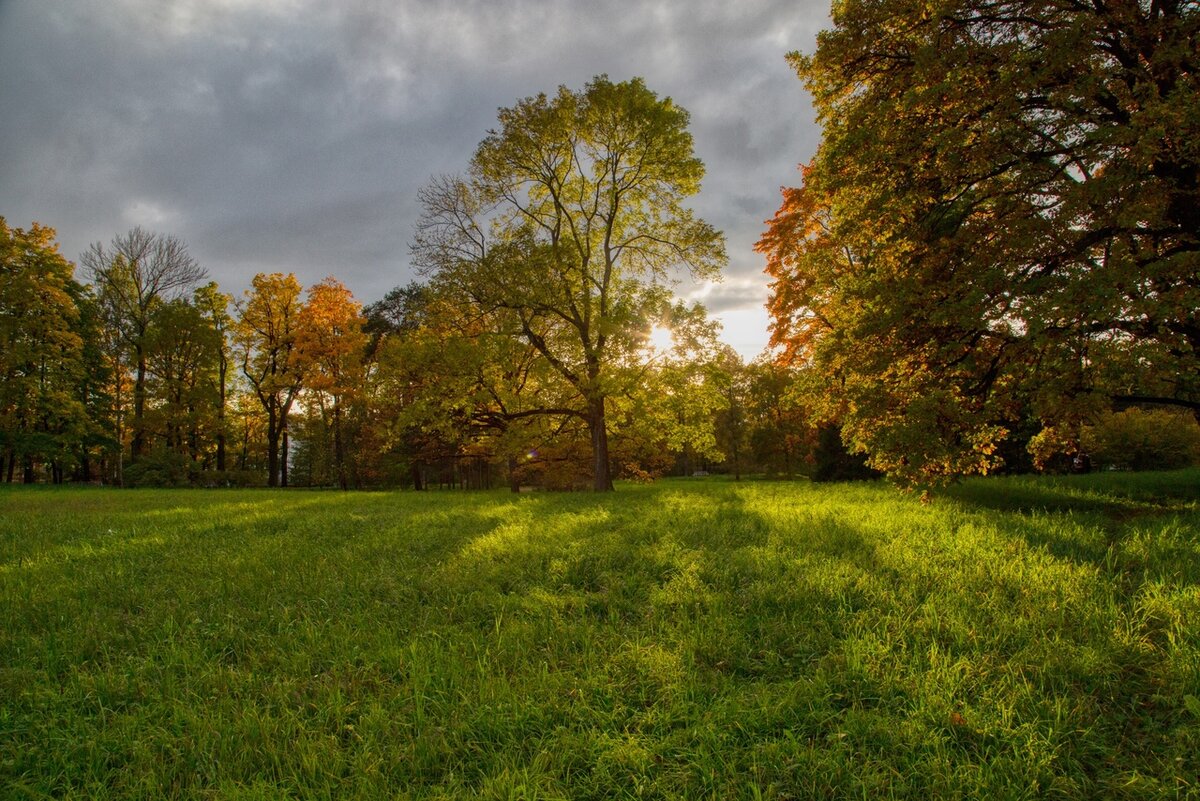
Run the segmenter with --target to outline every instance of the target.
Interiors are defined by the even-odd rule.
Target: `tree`
[[[0,450],[8,482],[12,482],[17,461],[23,462],[23,481],[33,482],[36,462],[51,463],[55,483],[63,481],[63,461],[76,452],[90,425],[77,390],[85,372],[83,360],[84,344],[79,332],[80,314],[77,301],[83,290],[73,278],[74,266],[59,254],[54,229],[34,223],[28,230],[10,228],[0,216]]]
[[[613,398],[617,440],[623,471],[635,477],[649,477],[671,468],[672,461],[685,476],[728,458],[718,442],[717,418],[728,410],[728,354],[718,340],[720,324],[708,319],[705,307],[675,302],[665,312],[656,327],[670,343],[655,340],[650,331],[642,341],[645,354],[637,353],[623,369],[632,377],[623,383],[629,388]]]
[[[814,395],[809,384],[809,377],[795,366],[780,363],[764,355],[747,365],[746,405],[748,436],[753,456],[758,468],[770,474],[781,474],[790,478],[806,462],[811,461],[816,436],[811,413],[800,404],[801,397]]]
[[[99,299],[108,309],[108,317],[116,328],[120,339],[131,352],[134,370],[131,458],[137,460],[147,448],[144,422],[146,403],[147,354],[146,341],[157,304],[182,296],[206,276],[206,271],[190,256],[185,245],[175,237],[152,233],[136,226],[126,234],[115,237],[107,248],[96,242],[81,256],[81,263],[89,271]]]
[[[226,415],[228,403],[230,351],[229,338],[232,332],[233,320],[229,313],[232,297],[220,291],[216,282],[210,282],[194,290],[193,303],[217,337],[216,387],[217,399],[215,435],[216,443],[216,470],[223,472],[227,469],[226,457],[228,430]]]
[[[363,380],[363,359],[368,337],[363,330],[364,319],[361,314],[361,305],[355,301],[351,292],[334,278],[330,277],[308,289],[308,302],[300,309],[296,339],[297,356],[308,366],[308,388],[317,396],[323,418],[326,411],[325,398],[330,398],[331,405],[328,411],[333,435],[334,464],[341,489],[347,489],[346,461],[343,425],[343,409],[345,401],[356,396],[361,391]]]
[[[717,444],[726,455],[728,465],[732,468],[735,480],[740,481],[746,462],[745,446],[748,429],[748,405],[751,373],[738,353],[730,346],[724,345],[717,352],[711,368],[712,381],[722,399],[722,408],[718,409],[714,423]]]
[[[220,334],[201,310],[185,299],[177,298],[156,306],[145,342],[147,363],[147,397],[153,400],[153,408],[147,411],[147,420],[155,419],[166,450],[195,461],[200,460],[203,441],[218,424],[216,411],[219,407],[217,379],[223,346]]]
[[[93,457],[97,457],[100,479],[107,476],[108,458],[110,454],[120,456],[121,449],[115,435],[116,429],[111,413],[113,402],[109,389],[113,377],[106,349],[107,338],[101,306],[97,302],[90,288],[73,281],[69,286],[79,315],[75,329],[82,342],[82,368],[76,383],[75,396],[82,405],[87,422],[87,429],[82,439],[76,443],[77,452],[75,480],[91,481],[93,474]]]
[[[268,487],[287,486],[286,461],[286,436],[288,415],[305,379],[308,368],[297,349],[297,338],[301,321],[301,286],[293,274],[259,274],[252,279],[252,287],[239,305],[240,316],[236,323],[234,339],[239,350],[243,373],[267,416]]]
[[[1082,422],[1113,403],[1167,403],[1200,412],[1200,193],[1200,103],[1196,78],[1200,8],[1184,1],[1083,3],[1072,0],[958,0],[930,5],[897,0],[849,0],[835,5],[833,30],[821,34],[815,55],[789,57],[813,94],[825,136],[800,189],[785,190],[783,205],[760,243],[773,279],[773,336],[789,359],[815,368],[826,379],[811,399],[826,420],[837,421],[848,444],[892,475],[922,481],[999,467],[999,446],[1026,413],[1042,422],[1042,442],[1075,449]]]
[[[466,457],[495,459],[507,462],[510,487],[516,491],[528,460],[521,458],[546,444],[546,418],[572,416],[563,394],[574,394],[530,344],[502,325],[503,314],[488,314],[427,288],[409,297],[414,303],[398,319],[409,323],[393,326],[376,351],[378,362],[378,382],[384,394],[381,405],[389,412],[392,446],[408,463],[414,488],[421,489],[424,466],[430,462]],[[563,426],[555,426],[555,433],[561,435]]]
[[[375,354],[381,340],[387,335],[405,334],[417,330],[421,325],[425,315],[425,311],[431,301],[431,290],[425,285],[414,281],[406,285],[393,288],[380,300],[366,306],[362,312],[364,319],[363,329],[371,338],[370,352]]]
[[[725,260],[723,237],[682,205],[684,200],[698,191],[704,165],[693,155],[687,112],[668,99],[660,99],[638,79],[615,84],[600,75],[578,93],[561,87],[556,95],[530,97],[499,111],[499,125],[476,149],[467,178],[445,178],[433,182],[420,193],[424,210],[412,248],[418,265],[432,276],[434,286],[476,307],[529,344],[578,397],[571,414],[587,424],[591,442],[594,490],[612,489],[605,404],[619,388],[613,366],[637,348],[650,318],[664,306],[671,269],[683,266],[699,277],[714,278]]]

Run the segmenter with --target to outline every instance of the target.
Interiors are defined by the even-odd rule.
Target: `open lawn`
[[[929,505],[880,483],[838,486],[709,480],[620,487],[616,494],[374,493],[235,491],[124,491],[52,487],[0,489],[0,798],[572,798],[1200,798],[1200,470],[1171,473],[972,481],[938,493]]]

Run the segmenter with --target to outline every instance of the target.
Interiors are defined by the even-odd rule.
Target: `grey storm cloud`
[[[305,0],[53,0],[0,0],[0,213],[20,227],[34,220],[57,228],[65,255],[75,259],[92,241],[106,241],[136,225],[179,236],[226,291],[240,292],[257,271],[293,271],[306,284],[335,274],[366,303],[413,278],[407,248],[418,213],[417,191],[432,175],[462,171],[501,107],[562,84],[577,90],[598,73],[619,80],[637,76],[690,111],[696,150],[709,172],[693,207],[727,235],[730,263],[725,283],[714,287],[681,287],[680,295],[701,297],[713,313],[762,305],[766,292],[761,259],[751,248],[779,202],[778,186],[796,182],[795,165],[811,156],[819,139],[807,96],[783,57],[790,50],[812,51],[817,31],[827,24],[827,0],[667,1],[656,2],[491,0],[356,0],[334,3]]]

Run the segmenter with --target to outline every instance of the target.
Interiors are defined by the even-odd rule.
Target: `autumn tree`
[[[801,399],[809,400],[818,393],[810,375],[793,365],[785,364],[763,355],[746,365],[746,435],[753,460],[758,468],[770,474],[791,476],[806,469],[812,455],[817,434],[811,410],[801,405]]]
[[[75,397],[82,406],[87,425],[84,437],[75,443],[76,453],[74,479],[89,481],[96,475],[103,480],[109,475],[106,471],[113,456],[120,457],[121,450],[111,412],[112,404],[110,389],[113,373],[107,358],[103,310],[90,288],[75,281],[68,284],[78,312],[75,328],[82,342],[82,365],[75,384]],[[94,475],[93,467],[99,468]]]
[[[433,348],[427,346],[428,337],[417,335],[426,327],[432,315],[433,294],[426,285],[416,282],[391,289],[383,298],[364,307],[364,331],[369,339],[366,358],[372,369],[368,371],[367,389],[372,398],[365,407],[366,417],[359,429],[359,435],[374,442],[376,451],[402,468],[415,490],[424,489],[422,459],[429,450],[431,435],[423,414],[412,414],[413,407],[423,392],[424,385],[438,380],[432,372],[426,372],[427,366],[441,367],[447,360],[423,357]]]
[[[307,388],[316,396],[323,418],[327,415],[332,433],[334,465],[340,487],[347,490],[346,455],[343,420],[345,403],[361,391],[363,380],[363,361],[368,338],[363,330],[364,320],[361,313],[361,306],[345,286],[331,276],[308,289],[307,302],[299,311],[296,339],[297,356],[308,368]]]
[[[723,237],[682,204],[698,191],[704,167],[693,151],[686,110],[650,91],[639,78],[618,84],[601,75],[577,93],[563,87],[554,95],[530,97],[499,111],[499,125],[477,147],[467,177],[437,179],[420,193],[424,209],[412,248],[417,262],[438,289],[474,305],[531,346],[577,397],[570,414],[587,425],[591,444],[594,490],[611,490],[607,411],[608,399],[619,389],[613,366],[638,346],[639,333],[649,328],[649,319],[663,306],[672,268],[686,268],[699,277],[714,278],[725,260]]]
[[[388,293],[392,300],[407,298],[402,309],[388,303],[396,313],[377,352],[378,381],[384,397],[380,399],[392,422],[391,443],[397,454],[407,460],[414,488],[421,488],[423,466],[435,461],[464,458],[495,460],[507,463],[510,482],[518,480],[518,455],[538,450],[538,431],[544,430],[537,418],[570,414],[570,408],[559,403],[565,386],[532,346],[495,318],[474,306],[428,288],[409,285],[404,294]],[[373,327],[378,325],[379,305],[372,305]]]
[[[147,445],[145,427],[147,363],[147,339],[155,309],[161,303],[184,295],[207,276],[205,270],[192,258],[183,242],[175,237],[151,232],[136,226],[126,234],[115,237],[107,247],[95,242],[81,257],[81,265],[89,271],[98,298],[107,308],[109,318],[121,342],[129,351],[134,372],[131,456],[135,461],[145,452]]]
[[[1196,76],[1200,10],[1191,2],[1081,3],[1070,0],[959,0],[929,5],[896,0],[850,0],[834,5],[833,29],[820,35],[814,55],[789,57],[814,97],[825,135],[800,189],[785,190],[784,203],[760,244],[773,280],[773,337],[789,357],[825,377],[810,399],[874,467],[917,481],[997,468],[1001,445],[1025,414],[1041,422],[1040,444],[1069,451],[1077,446],[1080,423],[1111,404],[1166,403],[1200,412],[1200,240],[1200,161],[1196,147],[1200,116]]]
[[[24,482],[35,480],[35,463],[50,463],[56,484],[63,479],[64,463],[75,451],[90,427],[85,407],[76,390],[84,372],[83,357],[84,344],[79,329],[80,314],[77,302],[83,288],[73,279],[74,266],[59,253],[53,229],[34,223],[28,230],[10,228],[0,216],[0,458],[5,477],[11,483],[17,463],[22,462]]]
[[[286,435],[289,414],[305,379],[308,368],[297,348],[297,340],[301,323],[302,288],[293,274],[259,274],[252,279],[252,285],[239,305],[239,317],[236,323],[234,337],[244,375],[267,417],[268,487],[287,486],[286,462],[287,458]]]

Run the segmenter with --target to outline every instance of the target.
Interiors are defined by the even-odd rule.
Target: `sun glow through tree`
[[[668,327],[660,325],[655,325],[650,331],[647,340],[647,348],[654,353],[664,353],[668,351],[673,347],[674,339],[672,330]]]

